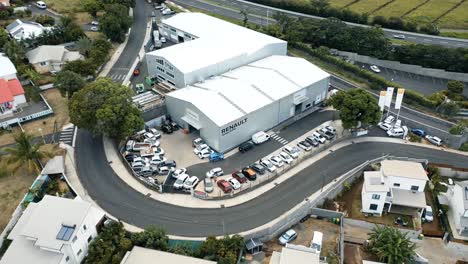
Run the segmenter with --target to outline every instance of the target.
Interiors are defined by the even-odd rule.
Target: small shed
[[[262,252],[263,248],[263,243],[259,240],[255,238],[251,238],[245,242],[245,246],[247,251],[247,253],[254,255],[258,253]]]

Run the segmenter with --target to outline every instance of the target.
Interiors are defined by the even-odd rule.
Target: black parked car
[[[254,147],[254,143],[250,141],[246,141],[248,142],[242,143],[239,147],[239,151],[242,153],[246,152],[250,150]]]
[[[125,154],[125,159],[129,162],[133,162],[133,160],[137,157],[138,157],[137,155],[133,154],[127,154],[126,156]]]
[[[172,126],[167,124],[163,124],[161,128],[161,131],[162,129],[163,133],[170,134],[174,131],[173,130]]]
[[[250,166],[255,172],[256,172],[261,175],[263,175],[266,171],[265,167],[258,163],[255,163]]]

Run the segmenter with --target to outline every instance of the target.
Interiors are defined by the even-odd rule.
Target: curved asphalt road
[[[399,156],[419,158],[427,158],[432,162],[449,164],[459,167],[465,167],[468,162],[468,157],[443,151],[412,146],[388,143],[367,143],[355,144],[338,150],[313,164],[309,167],[272,190],[248,202],[234,207],[215,209],[184,208],[156,201],[139,193],[131,188],[117,176],[108,164],[106,160],[101,137],[93,137],[87,132],[79,129],[77,137],[76,158],[78,174],[83,185],[89,194],[104,210],[126,222],[142,227],[152,224],[163,227],[172,235],[195,237],[236,233],[252,229],[269,222],[293,207],[305,198],[321,188],[323,182],[327,183],[340,175],[362,163],[385,153]]]

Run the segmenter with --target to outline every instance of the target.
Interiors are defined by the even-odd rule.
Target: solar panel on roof
[[[57,239],[65,241],[69,241],[75,229],[75,226],[70,226],[62,225],[61,230],[60,228],[59,232],[56,237]]]

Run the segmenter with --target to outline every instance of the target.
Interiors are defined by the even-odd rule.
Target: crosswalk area
[[[274,132],[273,131],[270,135],[271,138],[276,141],[283,145],[285,145],[290,142],[289,141],[283,138]]]
[[[73,140],[76,128],[74,125],[73,125],[63,129],[60,133],[59,138],[59,142],[62,142],[69,145],[73,147]]]
[[[125,79],[126,75],[127,74],[122,74],[116,73],[114,74],[110,74],[109,77],[115,81],[123,81]]]

